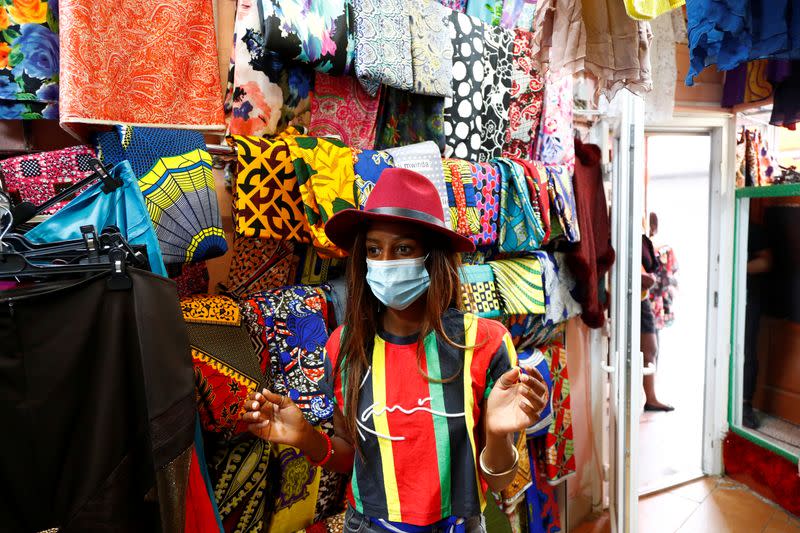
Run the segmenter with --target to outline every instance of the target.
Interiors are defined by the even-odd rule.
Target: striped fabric
[[[527,314],[540,315],[545,313],[545,296],[543,286],[542,268],[538,259],[532,257],[528,258],[516,258],[488,262],[495,274],[496,284],[505,314]]]
[[[424,341],[424,357],[421,362],[422,370],[435,379],[425,379],[417,369],[417,337],[399,338],[383,333],[377,336],[372,344],[370,373],[364,379],[360,393],[358,424],[362,455],[357,455],[348,496],[351,505],[359,512],[373,519],[420,526],[432,524],[451,517],[473,517],[482,512],[486,487],[479,477],[477,464],[479,436],[478,431],[484,401],[496,380],[516,363],[516,356],[509,333],[497,322],[452,310],[446,313],[443,321],[446,335],[456,343],[466,345],[468,349],[457,349],[431,333]],[[328,342],[328,355],[335,369],[341,334],[339,327]],[[339,406],[344,405],[341,375],[333,376],[333,389]]]

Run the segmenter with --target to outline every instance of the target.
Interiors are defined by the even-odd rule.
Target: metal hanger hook
[[[13,225],[13,214],[10,209],[4,206],[0,205],[0,212],[2,212],[2,215],[0,215],[0,220],[2,220],[7,214],[9,218],[9,223],[2,228],[2,234],[0,234],[0,242],[1,244],[4,238],[8,233]]]

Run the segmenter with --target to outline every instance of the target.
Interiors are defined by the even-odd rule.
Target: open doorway
[[[639,435],[640,463],[638,484],[639,494],[646,494],[702,476],[704,389],[706,360],[707,306],[709,267],[709,227],[711,138],[708,134],[654,134],[647,137],[647,170],[646,211],[648,220],[657,221],[657,230],[652,238],[660,269],[655,274],[657,282],[648,296],[654,315],[658,352],[655,369],[655,389],[658,400],[675,408],[672,412],[645,411],[640,418]]]

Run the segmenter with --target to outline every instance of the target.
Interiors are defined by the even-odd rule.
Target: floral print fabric
[[[286,64],[275,51],[267,50],[262,20],[259,15],[258,0],[238,0],[234,30],[234,38],[225,103],[225,111],[228,121],[228,134],[235,135],[264,136],[280,133],[290,125],[307,125],[310,106],[310,94],[313,83],[313,72],[308,65],[296,63]]]
[[[345,75],[351,72],[353,59],[352,30],[351,24],[352,10],[351,0],[259,0],[259,8],[263,10],[262,17],[266,34],[266,48],[276,52],[283,60],[308,64],[318,71],[334,75]]]
[[[489,246],[495,244],[498,238],[497,229],[500,207],[500,194],[501,176],[497,167],[489,163],[477,163],[471,165],[473,184],[476,194],[476,206],[480,219],[480,231],[471,237],[476,246]]]
[[[0,119],[58,119],[59,44],[58,27],[58,4],[56,0],[16,0],[4,2],[0,9]]]
[[[467,0],[438,0],[439,3],[446,7],[458,12],[465,13],[466,9]]]
[[[371,149],[375,146],[376,124],[380,100],[378,96],[370,96],[361,86],[355,78],[348,76],[332,76],[317,72],[315,78],[315,87],[311,103],[311,117],[309,135],[320,137],[336,137],[352,148]]]
[[[410,27],[411,33],[411,50],[413,70],[414,85],[413,89],[415,93],[446,97],[452,95],[452,58],[453,50],[452,43],[448,37],[448,31],[449,19],[451,11],[432,0],[411,0],[412,11]]]
[[[481,86],[484,103],[482,135],[481,140],[481,150],[479,154],[479,161],[486,161],[502,155],[505,134],[508,127],[509,119],[508,109],[510,104],[512,81],[512,56],[513,32],[500,27],[486,27],[484,33],[485,38],[483,62],[484,66],[484,75]]]
[[[411,90],[413,83],[413,77],[411,57],[411,42],[409,13],[403,0],[354,0],[355,26],[355,72],[362,84],[369,94],[376,95],[381,84],[405,90]]]
[[[564,76],[559,78],[551,72],[547,73],[544,100],[540,129],[540,134],[538,140],[537,159],[546,164],[565,165],[571,175],[575,171],[575,152],[572,125],[573,103],[573,76]]]
[[[513,68],[510,101],[508,109],[509,122],[505,135],[503,151],[503,157],[515,157],[523,159],[532,159],[533,145],[538,128],[542,110],[544,79],[535,68],[531,57],[532,51],[532,33],[522,30],[516,30],[513,43]]]
[[[378,121],[375,148],[383,149],[428,141],[434,141],[441,152],[445,147],[444,124],[444,98],[440,97],[414,94],[389,87],[384,87]]]
[[[353,150],[353,155],[355,179],[355,195],[359,209],[364,209],[368,197],[377,182],[384,169],[394,167],[393,157],[387,151],[365,150]]]
[[[207,130],[222,130],[224,126],[214,19],[211,3],[206,0],[145,0],[137,2],[121,2],[113,0],[63,0],[60,4],[60,122],[69,129],[80,130],[77,124],[87,123],[156,125],[162,127],[188,127]],[[148,14],[146,24],[131,24],[144,19],[142,14]]]
[[[488,24],[496,26],[500,24],[503,10],[503,0],[467,0],[466,14],[475,17]]]

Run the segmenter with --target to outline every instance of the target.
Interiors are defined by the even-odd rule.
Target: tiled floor
[[[710,477],[642,498],[639,507],[639,533],[800,533],[800,519],[788,514],[779,507],[755,494],[745,486],[725,478]],[[604,515],[573,528],[573,533],[609,533],[610,529],[608,514]]]

